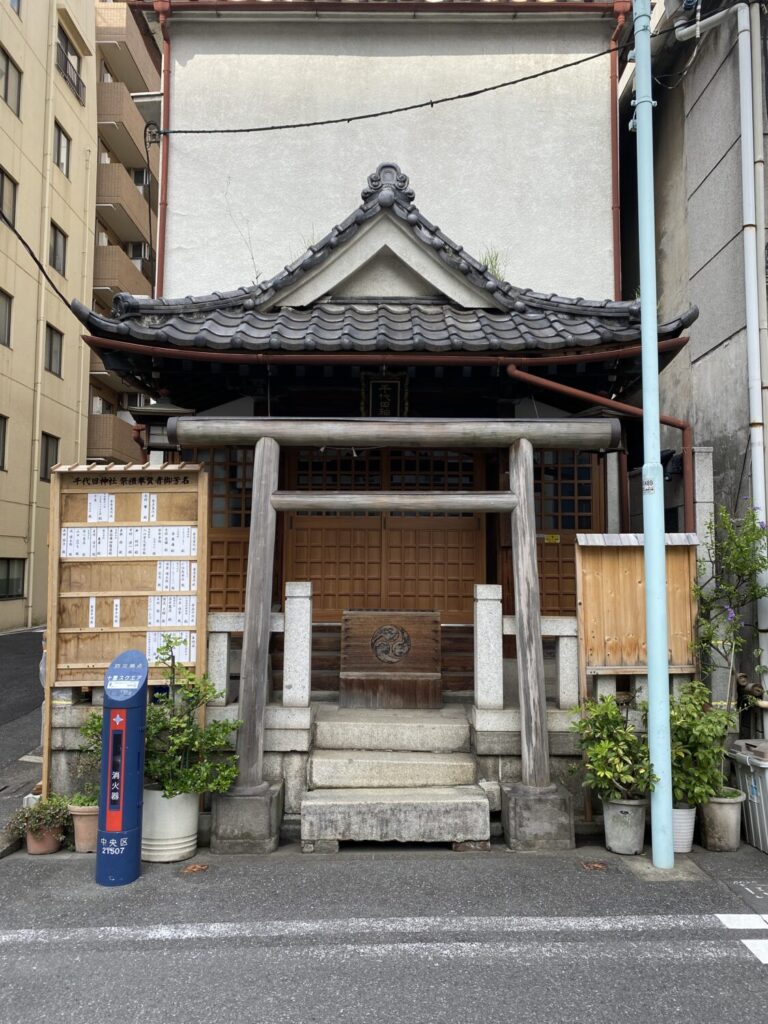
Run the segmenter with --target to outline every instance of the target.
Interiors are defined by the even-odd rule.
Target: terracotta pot
[[[45,829],[38,832],[28,832],[26,835],[26,845],[27,853],[31,855],[39,855],[55,853],[59,850],[61,843],[61,831],[58,829]]]
[[[68,809],[73,819],[75,848],[77,853],[94,853],[97,848],[98,822],[98,805],[85,806],[69,805]]]

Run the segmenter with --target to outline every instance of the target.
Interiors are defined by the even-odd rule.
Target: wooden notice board
[[[116,655],[127,648],[145,652],[150,666],[150,682],[162,683],[162,667],[156,664],[156,652],[164,633],[183,638],[176,652],[178,660],[200,674],[206,669],[207,534],[207,480],[201,466],[182,463],[159,466],[81,466],[56,468],[52,475],[46,687],[102,687],[105,669]]]
[[[576,547],[577,611],[579,635],[579,653],[582,693],[586,692],[586,676],[603,674],[618,675],[644,674],[647,670],[644,554],[642,534],[578,534]],[[694,672],[691,644],[694,638],[696,604],[692,591],[696,573],[697,536],[693,534],[666,534],[666,551],[668,637],[670,673],[689,674]]]

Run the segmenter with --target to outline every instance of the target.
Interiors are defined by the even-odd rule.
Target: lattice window
[[[564,450],[541,450],[534,453],[534,488],[536,508],[537,529],[546,533],[593,529],[597,516],[596,502],[597,498],[593,484],[594,456],[589,453]]]

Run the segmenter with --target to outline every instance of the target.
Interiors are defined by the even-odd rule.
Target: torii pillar
[[[509,450],[509,487],[519,498],[512,514],[512,550],[514,581],[521,744],[521,783],[502,785],[502,823],[507,844],[512,849],[570,849],[575,845],[573,808],[571,796],[564,786],[552,783],[550,775],[543,651],[541,633],[540,592],[537,565],[533,462],[533,446],[528,439],[514,441]]]

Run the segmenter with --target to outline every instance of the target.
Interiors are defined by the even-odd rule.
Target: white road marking
[[[755,955],[761,964],[768,964],[768,940],[762,939],[749,939],[740,941]]]
[[[747,930],[768,929],[768,920],[765,915],[753,914],[718,914],[716,915],[726,928]]]
[[[706,915],[644,915],[549,917],[493,916],[428,916],[424,917],[325,919],[287,921],[205,922],[132,926],[0,930],[0,946],[21,945],[47,945],[63,943],[100,943],[104,941],[155,942],[211,940],[216,941],[247,939],[258,941],[279,939],[300,941],[309,938],[341,940],[378,934],[402,937],[403,943],[412,938],[477,935],[485,936],[540,932],[551,935],[558,932],[577,934],[624,932],[685,932],[723,929],[723,917],[749,917],[753,915]],[[754,915],[762,923],[754,927],[764,928],[763,918]]]

